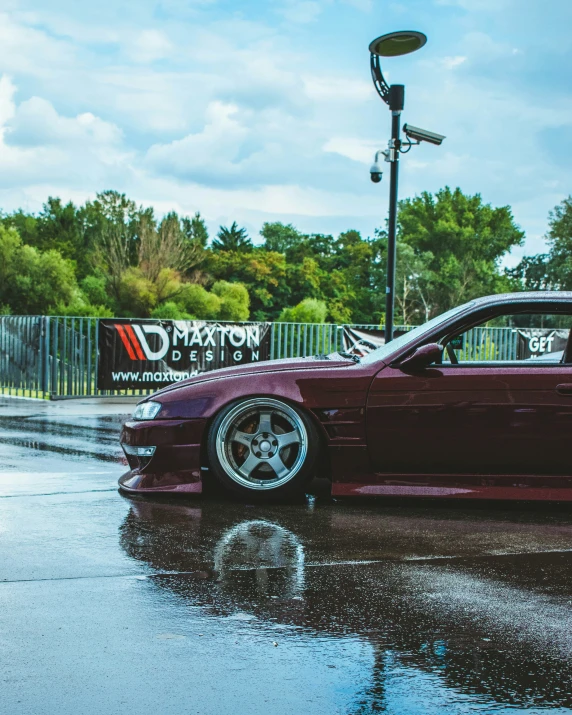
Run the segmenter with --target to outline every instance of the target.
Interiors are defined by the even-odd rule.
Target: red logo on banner
[[[116,329],[131,360],[144,360],[145,356],[142,350],[140,342],[139,342],[131,325],[126,325],[114,324],[115,329]]]

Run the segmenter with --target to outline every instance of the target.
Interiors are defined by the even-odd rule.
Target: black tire
[[[251,500],[291,498],[304,492],[304,487],[314,474],[314,468],[321,449],[320,437],[311,418],[301,410],[279,399],[267,397],[255,397],[235,401],[223,409],[215,418],[209,430],[207,441],[207,450],[210,472],[215,481],[228,493]]]

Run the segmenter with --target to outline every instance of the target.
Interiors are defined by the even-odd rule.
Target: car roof
[[[470,302],[471,308],[484,307],[490,305],[501,305],[525,303],[536,303],[540,304],[559,303],[568,303],[572,304],[572,291],[531,291],[527,292],[508,293],[493,295],[477,298]]]

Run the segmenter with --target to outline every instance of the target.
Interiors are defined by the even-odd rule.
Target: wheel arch
[[[250,393],[237,398],[230,399],[226,402],[218,406],[216,411],[207,419],[202,435],[200,451],[201,457],[201,464],[209,468],[210,466],[208,458],[207,446],[209,435],[215,420],[220,414],[224,410],[235,404],[251,399],[266,398],[281,401],[303,412],[311,421],[319,437],[320,443],[320,455],[323,456],[323,464],[318,464],[318,471],[320,471],[320,475],[331,479],[331,466],[328,447],[329,438],[326,429],[312,409],[307,408],[304,404],[285,396],[268,393]]]

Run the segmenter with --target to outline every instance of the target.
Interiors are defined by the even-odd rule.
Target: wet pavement
[[[52,403],[0,398],[0,712],[10,715],[145,713],[255,714],[478,713],[564,713],[572,710],[572,506],[544,506],[334,501],[319,495],[288,505],[252,505],[227,502],[213,496],[157,499],[128,498],[116,492],[116,480],[125,468],[117,441],[119,425],[133,405],[94,402]]]

